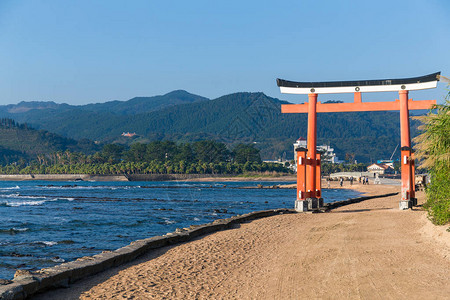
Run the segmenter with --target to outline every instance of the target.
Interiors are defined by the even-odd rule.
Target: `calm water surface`
[[[0,278],[11,279],[17,268],[34,270],[72,260],[83,256],[97,254],[104,250],[113,250],[126,245],[135,240],[164,234],[189,225],[207,223],[219,218],[227,218],[231,216],[261,210],[281,208],[293,208],[295,197],[295,189],[241,189],[248,186],[284,184],[288,182],[214,182],[208,183],[186,182],[56,182],[32,181],[34,182],[0,182]],[[323,195],[326,203],[356,197],[360,194],[350,190],[324,190]]]

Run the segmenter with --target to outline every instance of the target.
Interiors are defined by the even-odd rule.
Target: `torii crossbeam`
[[[385,111],[400,110],[401,147],[401,166],[402,188],[401,199],[399,205],[400,209],[407,209],[417,204],[415,194],[414,159],[411,147],[409,116],[409,110],[429,109],[432,105],[436,104],[436,100],[428,100],[414,101],[408,98],[408,91],[435,88],[441,72],[437,72],[429,75],[411,78],[354,81],[316,82],[296,82],[277,79],[277,84],[280,88],[281,93],[298,94],[308,94],[309,102],[304,104],[287,104],[281,106],[282,113],[308,113],[307,149],[301,148],[297,149],[297,197],[294,208],[298,211],[305,211],[318,208],[324,204],[321,198],[320,171],[320,155],[316,152],[317,140],[317,133],[316,114],[323,112],[349,112],[372,111]],[[399,91],[399,99],[391,102],[362,102],[361,92],[386,92],[388,91]],[[323,104],[317,101],[318,94],[331,94],[334,93],[354,93],[354,103],[337,103]]]

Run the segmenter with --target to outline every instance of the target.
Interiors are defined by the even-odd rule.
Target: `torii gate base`
[[[315,159],[306,156],[310,154],[307,148],[296,148],[297,156],[297,197],[295,203],[295,211],[302,212],[316,210],[323,207],[323,198],[321,198],[321,157],[320,153],[315,154]]]
[[[417,198],[415,198],[415,169],[414,154],[410,147],[401,147],[401,155],[402,159],[401,166],[402,186],[401,193],[402,191],[401,199],[399,203],[399,209],[402,210],[409,209],[417,205]]]

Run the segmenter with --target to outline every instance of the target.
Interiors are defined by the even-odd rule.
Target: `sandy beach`
[[[419,208],[406,211],[398,210],[399,195],[384,198],[373,199],[335,209],[328,213],[284,214],[257,220],[237,226],[233,229],[214,233],[187,243],[176,245],[155,250],[134,262],[99,274],[76,283],[69,288],[52,291],[34,297],[33,299],[242,299],[343,299],[447,299],[450,292],[450,234],[445,227],[436,227],[427,220],[426,213]],[[399,191],[399,186],[353,184],[352,188],[368,194],[382,194]],[[418,192],[419,205],[424,201],[424,192]]]

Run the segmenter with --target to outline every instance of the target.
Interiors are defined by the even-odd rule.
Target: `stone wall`
[[[78,174],[20,174],[8,175],[0,174],[0,181],[28,181],[33,180],[56,181],[74,181],[78,180],[89,181],[129,181],[127,177],[123,175],[100,175]]]

